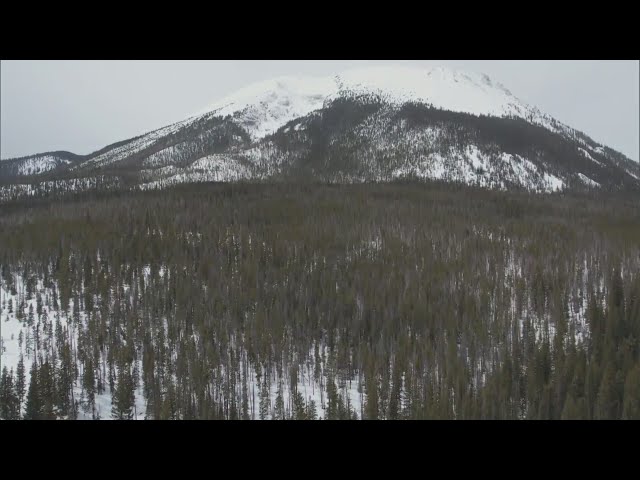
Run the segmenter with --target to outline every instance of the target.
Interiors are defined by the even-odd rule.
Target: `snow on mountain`
[[[541,192],[564,190],[577,184],[613,188],[636,184],[640,178],[640,168],[624,156],[595,142],[582,133],[559,122],[515,97],[505,87],[486,76],[442,67],[428,68],[391,65],[351,69],[330,77],[286,76],[255,83],[221,99],[188,119],[106,147],[87,156],[55,157],[57,152],[3,161],[0,165],[0,177],[14,184],[0,187],[0,198],[13,198],[29,195],[37,190],[18,177],[53,170],[52,179],[64,180],[63,189],[72,188],[67,176],[95,177],[98,169],[111,176],[118,176],[119,168],[138,175],[134,188],[155,188],[187,182],[257,180],[287,176],[293,172],[337,182],[384,181],[407,177],[461,182],[489,188],[507,189],[515,186]],[[432,110],[429,106],[448,111],[492,118],[472,119]],[[517,117],[534,126],[528,131],[525,122],[497,121],[495,117]],[[551,132],[546,136],[538,126]]]
[[[578,176],[583,183],[588,186],[596,188],[600,187],[600,183],[596,182],[582,173],[578,173]]]
[[[20,158],[10,159],[4,159],[0,160],[0,168],[10,170],[14,176],[20,176],[37,175],[51,171],[62,165],[67,165],[72,162],[63,156],[55,153],[44,153]]]
[[[503,86],[482,74],[468,73],[443,67],[425,68],[398,66],[381,66],[351,69],[337,75],[324,77],[294,76],[281,77],[252,84],[216,102],[203,111],[199,115],[235,116],[241,125],[247,129],[255,141],[274,132],[287,123],[323,107],[327,101],[359,95],[376,95],[386,102],[399,104],[411,101],[430,104],[438,108],[479,115],[512,116],[535,119],[540,123],[548,123],[539,111],[516,98]]]
[[[579,151],[587,158],[595,163],[600,166],[602,166],[602,163],[595,159],[588,151],[581,147],[579,147]],[[597,147],[595,150],[598,151]]]
[[[79,170],[89,167],[101,167],[112,164],[125,159],[135,154],[152,145],[157,141],[170,134],[174,133],[184,126],[190,123],[194,119],[189,119],[153,131],[130,140],[116,147],[108,149],[104,152],[96,156],[92,156],[90,159],[75,166],[71,169]]]
[[[22,162],[18,169],[19,175],[30,175],[43,173],[52,170],[62,163],[70,163],[68,160],[59,158],[52,155],[43,155],[29,158]]]
[[[112,190],[122,188],[120,180],[116,177],[96,176],[56,180],[51,180],[35,183],[16,183],[0,186],[0,202],[15,199],[39,196],[46,196],[93,189]]]
[[[436,152],[418,159],[417,164],[404,166],[394,171],[392,175],[395,178],[408,178],[413,177],[422,179],[445,180],[501,190],[505,190],[510,186],[516,185],[525,186],[532,191],[549,193],[563,190],[565,186],[564,182],[556,176],[545,172],[541,173],[536,165],[520,155],[514,155],[503,152],[496,157],[487,154],[474,145],[469,145],[462,151],[450,150],[446,157]],[[502,170],[505,175],[498,175]]]
[[[500,116],[509,115],[524,116],[532,109],[515,97],[499,83],[495,83],[486,75],[468,73],[443,67],[437,67],[429,69],[399,66],[383,66],[362,68],[347,71],[336,77],[339,88],[338,95],[343,95],[347,92],[362,94],[372,93],[381,95],[383,99],[392,103],[404,103],[410,101],[430,104],[437,108],[466,113]]]
[[[152,173],[161,178],[151,182],[141,184],[139,188],[143,190],[154,189],[182,183],[209,182],[213,181],[220,182],[225,182],[236,181],[250,178],[250,171],[241,163],[235,159],[224,155],[211,155],[198,159],[186,168],[178,169],[172,166],[165,167],[161,169],[157,169]]]
[[[239,90],[233,94],[220,100],[206,109],[206,113],[221,116],[238,114],[241,125],[249,132],[253,139],[258,139],[274,132],[283,125],[296,118],[304,116],[322,107],[326,98],[336,90],[335,81],[331,78],[297,77],[279,77],[273,79],[253,84]]]

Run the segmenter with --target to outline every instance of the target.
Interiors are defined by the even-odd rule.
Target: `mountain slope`
[[[39,183],[56,182],[63,186],[82,177],[92,186],[94,178],[113,177],[115,183],[131,188],[156,188],[185,182],[255,180],[302,178],[341,182],[382,181],[410,178],[450,181],[501,189],[521,188],[539,193],[570,189],[640,189],[640,170],[638,164],[519,100],[501,85],[485,76],[441,68],[423,69],[394,66],[355,69],[330,77],[281,77],[245,87],[186,120],[110,146],[83,157],[61,152],[0,161],[0,182],[16,184],[30,183],[36,192]]]
[[[81,160],[82,157],[66,151],[59,151],[57,152],[49,152],[17,158],[4,160],[0,161],[0,180],[8,180],[40,175],[55,170],[67,168]]]

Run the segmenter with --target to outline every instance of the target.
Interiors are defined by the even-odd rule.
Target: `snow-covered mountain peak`
[[[235,115],[239,117],[240,122],[248,131],[254,139],[261,138],[275,131],[281,126],[294,119],[306,115],[312,111],[322,107],[326,98],[336,90],[335,80],[329,77],[304,77],[282,76],[253,84],[243,88],[221,99],[205,110],[218,116]]]
[[[207,109],[207,111],[215,111],[220,115],[232,114],[249,106],[260,104],[267,104],[293,102],[293,100],[300,100],[304,101],[309,98],[317,101],[317,97],[326,97],[336,88],[332,79],[324,77],[304,77],[282,76],[275,78],[258,82],[242,88],[232,94],[220,99]]]
[[[320,77],[304,76],[284,76],[258,82],[243,88],[219,100],[200,114],[233,115],[255,140],[274,132],[290,121],[323,107],[326,101],[354,95],[373,94],[390,103],[399,104],[410,101],[430,104],[436,107],[453,111],[497,116],[512,115],[530,119],[542,118],[540,112],[517,99],[502,85],[490,79],[487,75],[462,71],[445,67],[425,68],[395,65],[353,68],[334,75]]]
[[[386,100],[399,103],[409,101],[424,102],[439,108],[460,112],[499,116],[508,115],[525,116],[533,109],[513,96],[508,90],[498,83],[491,80],[487,75],[467,72],[443,67],[426,68],[399,66],[381,66],[350,70],[340,75],[345,90],[361,93],[369,92],[379,94]]]

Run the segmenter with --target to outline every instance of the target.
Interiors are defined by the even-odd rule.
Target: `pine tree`
[[[336,420],[340,418],[340,401],[336,385],[332,378],[327,378],[327,399],[326,420]]]
[[[270,397],[269,399],[270,394],[269,387],[265,378],[263,380],[260,394],[259,407],[259,416],[261,420],[265,420],[269,412]]]
[[[86,401],[85,410],[86,412],[91,411],[92,415],[92,418],[95,418],[95,395],[96,393],[95,378],[92,360],[89,358],[85,367],[82,382],[83,387],[86,394]]]
[[[577,420],[582,419],[579,406],[578,407],[577,402],[572,393],[569,393],[564,403],[564,407],[561,414],[561,420]]]
[[[57,418],[57,414],[55,405],[56,401],[55,371],[49,362],[45,361],[38,370],[38,384],[42,406],[42,413],[43,419],[49,420],[53,420]]]
[[[34,320],[35,322],[34,315],[33,304],[31,303],[29,303],[28,315],[27,320],[27,324],[29,327],[33,327],[34,325]]]
[[[285,408],[282,389],[282,382],[280,382],[278,386],[274,407],[274,411],[273,418],[275,420],[285,420]]]
[[[3,366],[0,378],[0,419],[7,419],[8,417],[9,404],[8,379],[8,370],[6,366]]]
[[[21,353],[19,360],[17,368],[16,379],[16,390],[18,397],[18,407],[20,412],[21,412],[25,394],[26,392],[26,385],[25,370],[24,361]]]
[[[162,405],[160,411],[160,419],[165,420],[173,420],[178,418],[175,395],[175,388],[172,382],[169,382],[164,396],[162,401]]]
[[[317,413],[316,404],[315,400],[309,398],[309,401],[307,405],[307,411],[306,415],[307,419],[312,420],[316,420],[317,418]]]
[[[366,418],[370,420],[374,420],[378,419],[378,386],[375,378],[372,372],[365,376],[365,389],[367,396],[366,395],[365,412]]]
[[[8,371],[4,365],[0,379],[0,419],[9,420],[15,420],[19,418],[19,402],[17,393],[14,385],[13,370]]]
[[[294,393],[294,420],[306,420],[307,418],[306,406],[305,405],[304,398],[301,392],[298,391]]]
[[[629,420],[640,420],[640,363],[638,363],[628,372],[624,388],[624,398],[622,418]]]
[[[249,412],[249,406],[248,393],[246,377],[244,379],[243,377],[242,396],[242,419],[244,420],[248,420],[250,419]]]
[[[129,366],[123,362],[117,373],[117,381],[112,396],[112,406],[111,415],[113,419],[125,420],[129,420],[133,419],[133,410],[135,402],[135,389]]]
[[[27,420],[38,420],[43,419],[43,412],[44,410],[40,393],[39,378],[39,371],[35,361],[32,365],[30,372],[30,380],[26,402],[26,409],[24,418]]]
[[[611,364],[608,364],[604,371],[597,396],[595,419],[604,420],[616,420],[617,404],[617,396],[615,386],[615,373]]]
[[[73,409],[72,396],[73,381],[72,376],[72,363],[71,351],[68,344],[65,342],[61,349],[60,365],[57,372],[58,384],[57,383],[56,393],[57,400],[56,405],[59,415],[65,417],[71,415]]]

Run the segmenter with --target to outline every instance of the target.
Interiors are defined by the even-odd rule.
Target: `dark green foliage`
[[[112,418],[122,420],[130,420],[134,418],[135,386],[130,366],[123,362],[118,366],[117,382],[113,391],[112,402],[112,409],[111,414]]]
[[[352,419],[548,418],[555,419],[639,418],[640,212],[635,196],[534,195],[486,191],[449,185],[404,183],[387,185],[200,185],[146,193],[129,193],[107,197],[90,195],[51,204],[16,203],[0,212],[0,258],[3,291],[14,292],[1,310],[1,321],[23,319],[22,367],[2,375],[2,412],[11,417],[23,405],[24,419],[98,417],[97,395],[112,397],[112,411],[99,414],[125,420],[141,414],[153,419]],[[136,396],[147,404],[144,412],[136,412]],[[24,364],[32,365],[31,375],[25,375]],[[25,282],[18,289],[13,274]]]
[[[7,371],[7,366],[3,367],[0,379],[0,419],[9,420],[15,420],[19,419],[19,397],[16,389],[13,371]]]
[[[630,370],[627,376],[624,388],[624,399],[622,417],[624,419],[640,420],[640,363],[636,363],[633,369]]]
[[[30,372],[30,380],[26,403],[26,409],[24,417],[27,420],[40,420],[45,419],[44,413],[44,409],[41,390],[40,391],[39,371],[36,363],[33,363]]]

